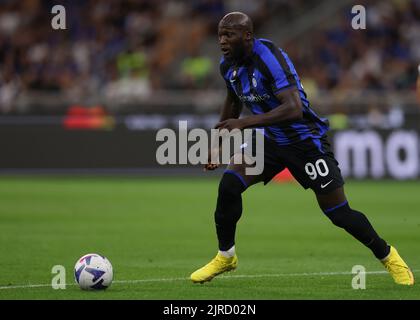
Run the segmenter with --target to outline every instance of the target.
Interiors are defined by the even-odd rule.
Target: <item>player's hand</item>
[[[204,170],[205,171],[212,171],[218,168],[219,166],[219,164],[213,164],[209,163],[205,165]]]
[[[216,169],[221,165],[217,163],[212,163],[212,158],[214,159],[218,159],[220,151],[220,148],[218,147],[213,147],[215,148],[210,148],[208,152],[208,162],[204,167],[204,171],[212,171]]]
[[[227,119],[227,120],[220,122],[215,126],[215,128],[220,130],[222,129],[226,129],[230,131],[234,129],[238,129],[240,130],[244,128],[245,126],[243,119]]]

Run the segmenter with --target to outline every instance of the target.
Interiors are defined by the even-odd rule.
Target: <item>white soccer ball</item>
[[[113,270],[112,266],[110,262],[107,258],[95,253],[91,253],[83,256],[77,261],[74,269],[75,279],[81,289],[86,290],[103,290],[107,288],[111,285],[113,278]]]

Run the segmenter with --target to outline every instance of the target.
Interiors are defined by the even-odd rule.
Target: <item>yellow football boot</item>
[[[203,283],[212,280],[216,276],[225,272],[231,271],[237,268],[238,260],[236,255],[231,258],[227,258],[222,255],[218,253],[215,258],[208,263],[208,264],[192,273],[190,277],[194,283]]]
[[[414,277],[412,272],[404,261],[400,256],[395,248],[391,246],[389,255],[381,261],[382,263],[389,272],[397,284],[406,285],[414,285]]]

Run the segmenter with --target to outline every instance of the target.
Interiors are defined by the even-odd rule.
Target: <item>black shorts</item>
[[[264,169],[262,173],[264,185],[271,181],[273,177],[286,168],[287,168],[302,187],[306,189],[310,188],[321,195],[332,191],[344,185],[344,181],[328,140],[326,135],[319,139],[308,138],[297,143],[283,146],[266,137],[264,139]],[[253,142],[255,148],[255,135],[253,135]]]

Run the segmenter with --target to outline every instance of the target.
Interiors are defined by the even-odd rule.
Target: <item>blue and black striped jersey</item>
[[[274,140],[280,145],[286,145],[295,143],[308,138],[317,139],[321,138],[328,130],[328,120],[319,117],[311,108],[310,104],[294,66],[292,62],[285,52],[274,45],[271,41],[263,39],[254,39],[253,53],[251,57],[241,65],[235,65],[230,63],[222,57],[220,64],[220,71],[226,83],[228,90],[232,90],[237,96],[250,110],[254,114],[259,114],[267,112],[279,106],[280,102],[275,95],[279,92],[288,88],[295,87],[298,89],[303,107],[303,119],[294,122],[280,123],[266,127],[264,127],[264,132],[267,137]]]

